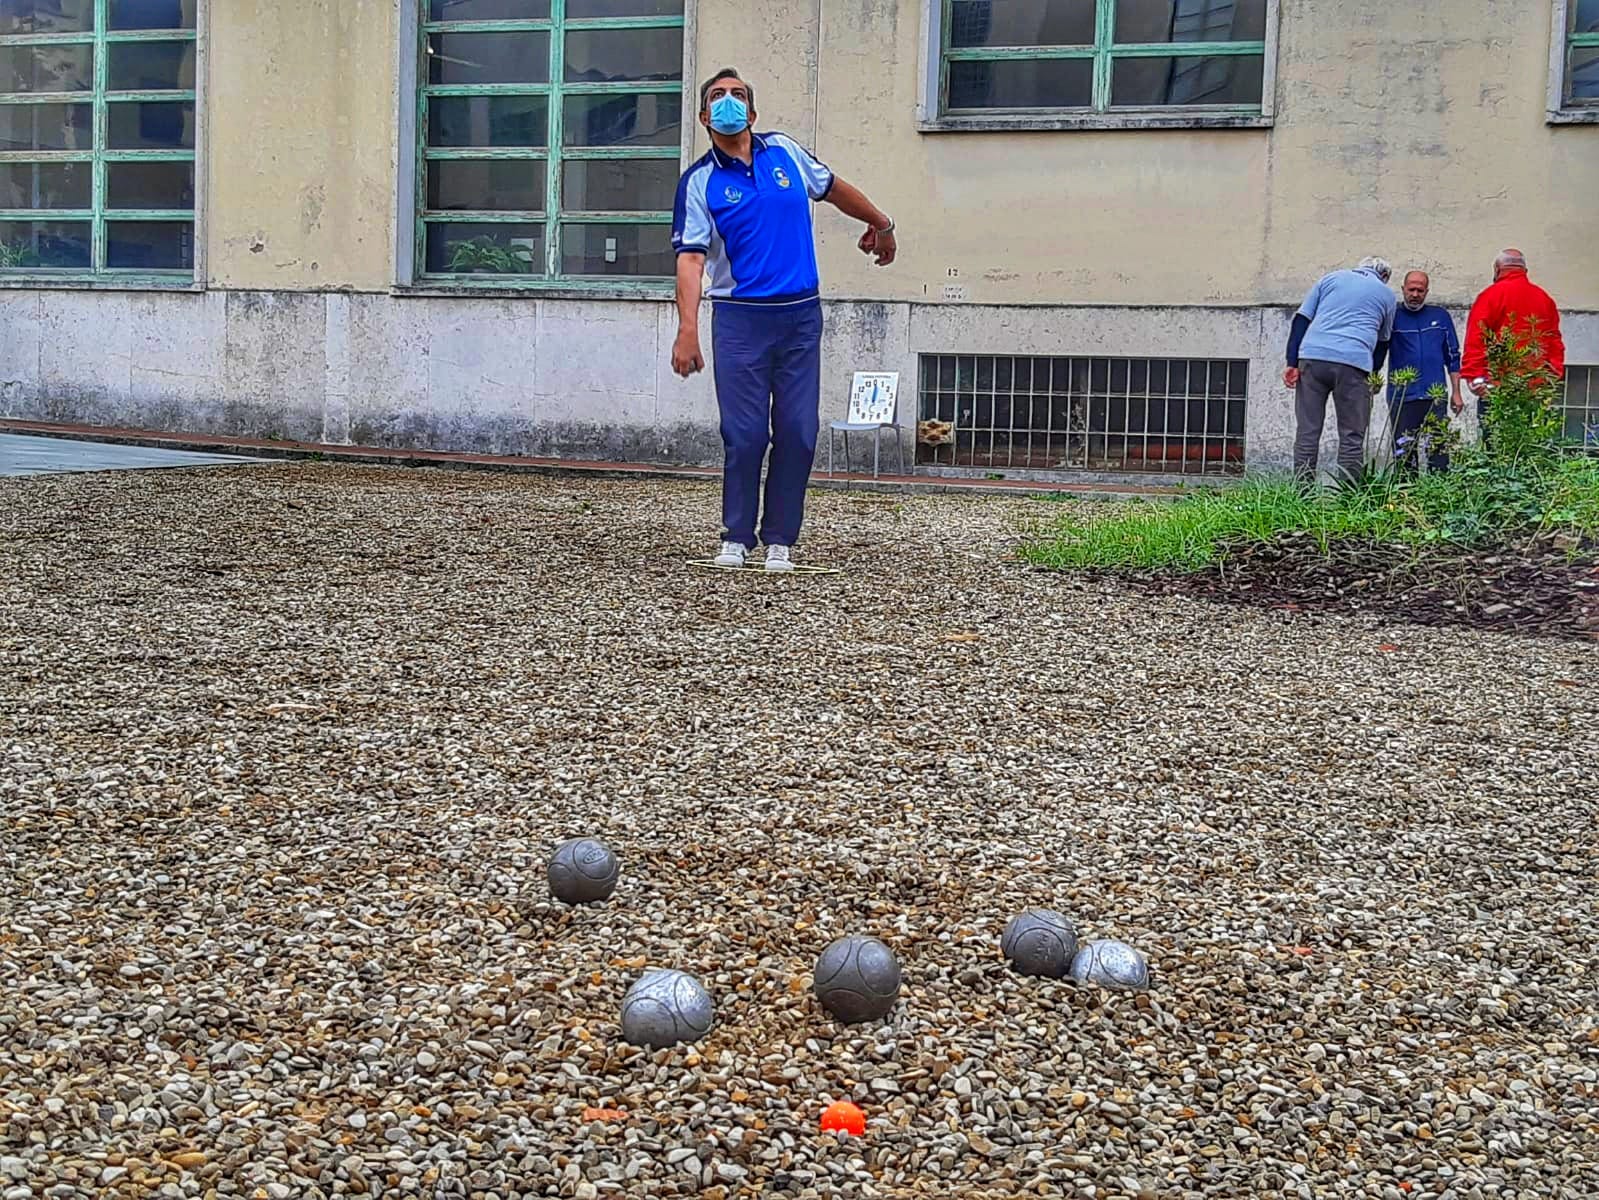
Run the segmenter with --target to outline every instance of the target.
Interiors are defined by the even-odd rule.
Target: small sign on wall
[[[894,422],[899,376],[899,372],[856,372],[853,377],[849,406],[848,421],[857,424],[890,424]]]

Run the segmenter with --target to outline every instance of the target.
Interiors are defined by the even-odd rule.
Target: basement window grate
[[[1564,438],[1574,447],[1590,454],[1599,454],[1599,366],[1568,366],[1562,410]]]
[[[1199,474],[1241,474],[1244,468],[1248,362],[1244,360],[1011,356],[928,354],[921,356],[916,462],[926,466]]]

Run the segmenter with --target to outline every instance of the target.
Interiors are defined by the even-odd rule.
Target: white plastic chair
[[[846,471],[850,463],[849,438],[850,433],[871,433],[874,439],[873,462],[873,478],[879,476],[881,440],[884,430],[893,431],[897,466],[901,475],[905,473],[905,455],[902,431],[896,422],[898,373],[873,373],[857,372],[854,377],[847,419],[830,421],[828,443],[828,475],[834,475],[834,446],[836,433],[843,436]]]

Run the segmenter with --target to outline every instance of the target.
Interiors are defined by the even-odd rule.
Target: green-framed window
[[[0,277],[192,279],[194,270],[197,88],[197,0],[0,0]]]
[[[540,285],[672,277],[676,269],[670,242],[671,214],[681,161],[684,45],[683,0],[421,0],[415,270],[418,280]]]
[[[1576,109],[1599,108],[1599,0],[1568,0],[1568,18],[1564,50],[1564,107]]]
[[[933,0],[942,4],[939,112],[954,116],[1045,113],[1124,114],[1188,112],[1213,115],[1261,115],[1268,77],[1267,26],[1275,7],[1272,0]]]

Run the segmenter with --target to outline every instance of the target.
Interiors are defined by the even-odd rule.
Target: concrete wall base
[[[647,300],[400,296],[391,294],[230,291],[187,293],[42,291],[7,294],[5,334],[0,339],[0,415],[18,419],[469,453],[708,465],[721,461],[718,420],[710,372],[681,381],[668,365],[677,318],[672,304]],[[915,425],[918,355],[928,353],[1224,358],[1249,360],[1246,461],[1251,469],[1284,468],[1291,462],[1292,404],[1278,376],[1291,313],[1281,308],[942,305],[839,300],[826,302],[823,419],[842,418],[855,370],[898,370],[901,374],[900,423]],[[1599,312],[1567,314],[1566,336],[1572,363],[1599,363]],[[850,470],[870,469],[870,440],[857,438]],[[1048,472],[1047,478],[1072,479],[1073,472]],[[1323,460],[1333,458],[1330,431]]]

